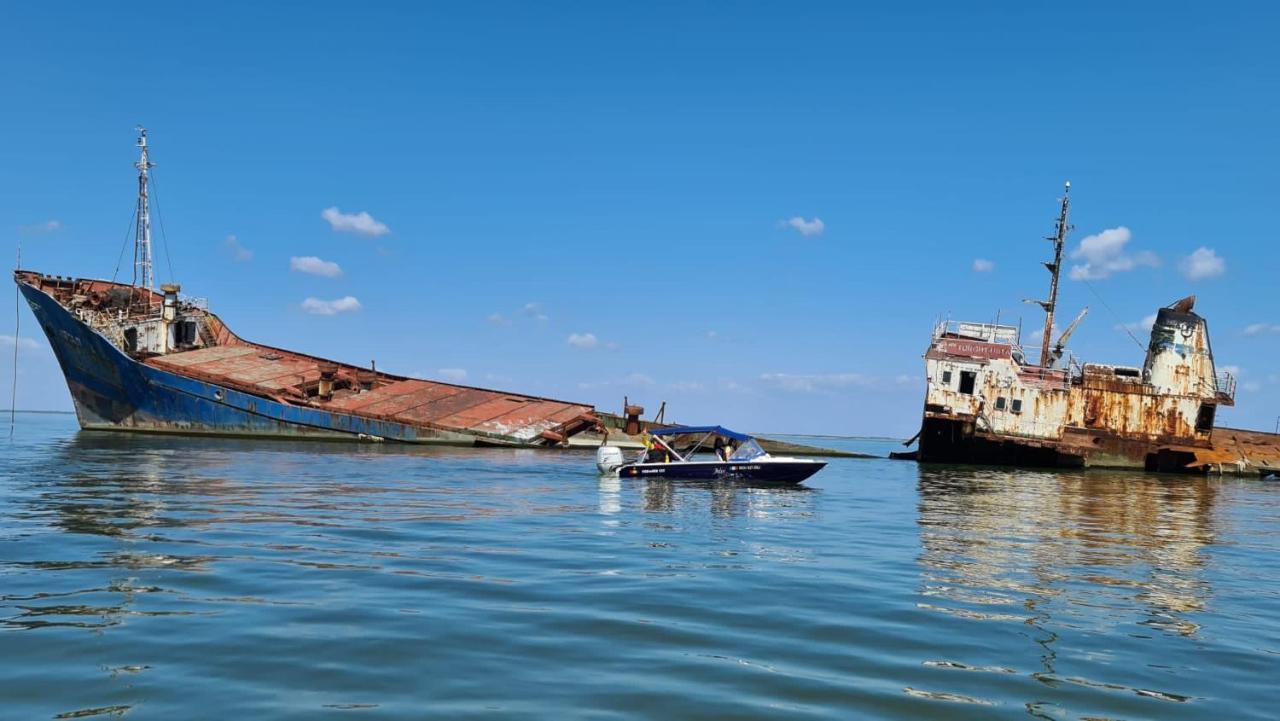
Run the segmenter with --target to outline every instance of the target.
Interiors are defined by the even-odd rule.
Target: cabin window
[[[1021,413],[1022,409],[1022,399],[1012,399],[1011,410],[1014,413]]]
[[[952,381],[952,373],[949,369],[942,372],[942,384],[949,387]]]
[[[1209,432],[1213,429],[1216,410],[1216,405],[1204,403],[1200,405],[1197,416],[1195,428],[1197,432],[1205,433]]]
[[[137,350],[138,332],[136,328],[127,328],[124,332],[124,338],[125,350],[128,352],[136,352]]]
[[[972,395],[975,390],[977,371],[961,371],[960,376],[959,393],[964,394]]]
[[[997,397],[995,405],[996,410],[1005,410],[1006,406],[1006,397]]]

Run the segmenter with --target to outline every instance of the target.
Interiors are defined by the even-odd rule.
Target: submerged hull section
[[[1016,466],[1034,468],[1081,468],[1085,467],[1173,472],[1185,471],[1197,458],[1194,448],[1117,437],[1108,433],[1082,432],[1071,442],[1025,438],[987,433],[977,429],[975,423],[947,419],[925,418],[921,432],[918,458],[921,462]]]
[[[63,305],[89,283],[109,285],[99,281],[61,281],[30,273],[19,273],[19,288],[45,333],[66,378],[80,425],[83,429],[264,437],[399,441],[403,442],[527,446],[557,445],[568,436],[595,424],[591,406],[379,374],[249,343],[235,337],[210,314],[210,323],[220,330],[207,347],[138,358],[130,355]],[[315,396],[319,375],[350,379],[350,389]],[[234,348],[244,374],[232,367],[207,365],[210,356]],[[272,376],[260,367],[283,361],[293,364]],[[55,283],[70,284],[65,294],[51,287]],[[250,357],[258,360],[258,368],[244,366]],[[205,365],[182,363],[183,359],[207,361]],[[363,401],[383,403],[370,410]],[[280,380],[281,375],[294,380],[296,385]]]

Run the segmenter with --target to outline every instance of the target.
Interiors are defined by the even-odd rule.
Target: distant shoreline
[[[853,440],[890,441],[901,442],[904,438],[896,437],[870,436],[842,435],[803,433],[753,433],[753,436],[767,438],[790,437],[800,437],[826,439],[847,440]]]
[[[760,437],[773,438],[786,436],[844,440],[896,441],[901,442],[901,438],[874,436],[862,436],[801,433],[759,433],[754,435]],[[74,411],[64,410],[17,409],[15,413],[22,414],[61,415],[74,415]]]

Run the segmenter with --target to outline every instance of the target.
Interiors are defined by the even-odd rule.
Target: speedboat
[[[650,430],[645,437],[645,448],[632,461],[626,461],[620,448],[605,445],[597,451],[597,467],[602,474],[624,478],[651,478],[672,480],[707,481],[728,480],[767,484],[793,485],[801,483],[825,467],[826,461],[770,456],[753,437],[718,426],[677,426]],[[704,454],[715,454],[707,459]]]

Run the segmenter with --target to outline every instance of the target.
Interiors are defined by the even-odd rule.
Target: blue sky
[[[202,297],[243,337],[382,368],[619,407],[623,394],[685,422],[722,422],[751,430],[911,435],[923,396],[921,355],[936,317],[1018,319],[1033,329],[1042,319],[1020,300],[1044,295],[1049,233],[1064,179],[1073,182],[1072,278],[1063,281],[1062,314],[1092,307],[1071,345],[1090,361],[1141,364],[1142,352],[1119,326],[1140,323],[1158,307],[1195,292],[1220,365],[1239,368],[1241,401],[1219,415],[1224,423],[1271,429],[1280,410],[1280,312],[1274,213],[1280,119],[1280,9],[1268,3],[836,3],[226,3],[207,4],[8,4],[1,24],[0,231],[11,254],[21,241],[26,267],[51,273],[111,277],[134,199],[134,125],[149,126],[169,260],[157,232],[157,276]],[[23,309],[18,402],[21,407],[68,409],[69,395],[29,312]],[[12,321],[0,322],[0,373],[11,373]]]

